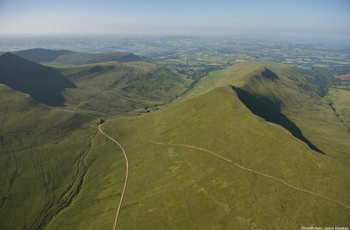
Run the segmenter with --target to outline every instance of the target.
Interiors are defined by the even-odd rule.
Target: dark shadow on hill
[[[263,67],[261,73],[261,75],[265,78],[269,79],[270,80],[275,80],[279,79],[278,75],[272,71],[265,67]]]
[[[48,62],[56,60],[59,56],[69,53],[72,53],[72,51],[64,50],[53,50],[41,49],[38,48],[34,49],[26,50],[22,51],[14,52],[14,54],[25,59],[35,62],[39,63],[42,62]]]
[[[76,88],[75,84],[65,77],[56,69],[48,67],[27,60],[10,53],[6,53],[0,56],[0,83],[4,84],[13,89],[28,94],[37,101],[50,106],[63,106],[65,101],[62,92],[67,88]]]
[[[262,97],[258,97],[251,94],[245,90],[234,86],[232,86],[233,90],[236,92],[238,97],[249,110],[256,115],[261,117],[267,121],[280,125],[290,131],[293,136],[301,140],[307,144],[311,149],[320,153],[325,154],[304,136],[298,126],[296,125],[283,114],[280,111],[280,105],[273,102],[270,99]]]

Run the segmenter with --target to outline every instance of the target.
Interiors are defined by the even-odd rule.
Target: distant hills
[[[56,69],[38,64],[15,55],[11,53],[6,53],[0,56],[0,83],[4,84],[11,88],[30,95],[39,102],[52,106],[63,106],[65,101],[62,92],[67,88],[74,88],[76,87],[74,83],[65,77]]]
[[[78,65],[96,63],[113,61],[122,62],[134,62],[144,60],[138,56],[128,52],[122,52],[100,53],[84,53],[74,52],[66,50],[56,50],[40,49],[36,48],[38,49],[33,49],[15,52],[13,53],[19,56],[28,60],[47,65],[59,67],[59,66]]]
[[[42,62],[51,62],[55,60],[60,56],[67,54],[71,54],[73,53],[72,51],[64,50],[54,50],[42,49],[36,48],[38,49],[31,49],[22,51],[14,52],[13,53],[21,57],[31,61],[39,63]]]
[[[158,106],[169,102],[184,93],[190,86],[191,81],[184,76],[164,67],[158,67],[154,64],[143,62],[135,62],[143,59],[131,53],[108,53],[104,54],[76,53],[69,51],[59,51],[40,49],[33,49],[15,53],[5,53],[0,56],[0,82],[15,90],[29,94],[37,101],[50,106],[68,106],[72,109],[81,109],[106,114],[122,114],[134,111],[145,112],[151,107],[156,110]],[[61,66],[55,68],[49,65]],[[16,55],[21,54],[22,58]]]

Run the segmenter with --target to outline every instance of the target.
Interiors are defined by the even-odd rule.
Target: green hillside
[[[113,224],[125,177],[125,164],[122,152],[113,142],[98,133],[96,126],[100,118],[108,119],[101,128],[124,147],[129,159],[129,180],[118,223],[118,229],[298,229],[302,226],[347,226],[350,218],[350,184],[349,157],[350,133],[333,108],[343,108],[346,99],[340,101],[334,96],[334,107],[329,106],[329,102],[318,95],[312,78],[286,65],[274,63],[238,63],[226,69],[213,72],[203,78],[189,91],[192,81],[172,70],[144,62],[105,62],[77,66],[63,67],[56,71],[77,87],[63,90],[64,106],[54,107],[43,104],[32,96],[0,84],[1,99],[0,118],[0,162],[2,170],[0,180],[3,185],[0,190],[0,229],[111,229]]]
[[[67,66],[71,66],[87,64],[105,62],[115,61],[122,62],[133,62],[142,60],[142,58],[138,56],[131,53],[125,52],[98,53],[87,53],[75,52],[64,50],[58,50],[36,49],[27,50],[15,52],[15,54],[23,58],[36,62],[50,66],[58,67]]]
[[[343,80],[336,85],[330,88],[328,95],[326,97],[329,102],[329,104],[336,114],[341,122],[345,124],[349,129],[350,132],[350,106],[349,108],[350,100],[350,81],[348,80]]]
[[[88,163],[83,162],[91,144],[91,139],[96,131],[87,125],[93,118],[75,112],[49,107],[38,102],[28,95],[14,90],[4,85],[0,85],[1,102],[0,113],[1,120],[0,139],[0,164],[1,170],[0,179],[1,183],[0,194],[0,229],[37,229],[45,224],[59,211],[69,205],[78,192],[87,169]]]
[[[192,98],[220,86],[231,85],[242,90],[252,96],[261,106],[270,109],[263,112],[269,111],[274,114],[280,113],[296,131],[300,130],[303,139],[321,152],[325,153],[345,165],[350,166],[350,157],[349,153],[350,145],[350,137],[347,126],[343,124],[329,105],[327,100],[318,95],[317,87],[315,86],[311,77],[304,74],[296,69],[283,64],[271,63],[260,63],[246,62],[244,63],[238,63],[224,70],[213,72],[209,76],[202,79],[200,84],[183,99]],[[265,69],[271,71],[278,76],[278,79],[272,79],[263,75]],[[343,97],[345,101],[348,97]]]
[[[105,194],[106,185],[105,176],[117,177],[117,171],[112,171],[115,167],[116,157],[113,146],[101,144],[101,137],[95,137],[96,129],[92,127],[103,116],[119,115],[129,113],[136,110],[135,114],[144,113],[172,100],[186,91],[190,83],[185,77],[170,70],[146,63],[120,63],[114,62],[93,64],[74,67],[68,67],[60,70],[47,67],[28,61],[10,53],[1,56],[2,71],[0,76],[8,86],[0,84],[1,103],[0,114],[1,119],[0,134],[1,147],[0,152],[0,162],[2,170],[0,179],[2,186],[0,193],[1,210],[0,229],[32,229],[45,228],[52,219],[63,209],[73,207],[77,202],[80,210],[82,204],[79,199],[75,199],[78,193],[83,195],[88,187],[82,185],[83,181],[88,182],[96,169],[101,180],[98,184],[95,179],[92,180],[92,192],[99,188]],[[106,199],[107,203],[102,202],[97,205],[99,212],[107,215],[98,225],[104,223],[108,226],[108,219],[113,218],[117,204]],[[111,197],[116,198],[119,190],[114,180],[110,180],[110,189],[113,193]],[[74,88],[62,90],[60,88],[61,78],[71,84]],[[95,210],[90,203],[87,211],[95,215]],[[108,151],[101,160],[100,152]],[[59,94],[55,94],[55,89],[60,89]],[[63,104],[48,103],[57,101]],[[18,85],[24,88],[19,91]]]
[[[68,88],[75,88],[76,86],[69,80],[59,73],[57,69],[44,66],[19,57],[11,53],[6,53],[0,56],[0,83],[21,92],[29,94],[36,100],[42,103],[52,106],[63,106],[65,100],[61,92]]]
[[[273,87],[279,79],[281,86],[290,82],[289,96],[297,91],[297,101],[307,100],[311,96],[321,100],[317,95],[296,85],[298,81],[307,82],[307,77],[293,74],[295,70],[283,65],[268,63],[244,63],[211,75],[204,79],[186,96],[166,109],[138,117],[120,118],[109,121],[103,125],[103,129],[122,144],[128,155],[130,166],[130,176],[126,194],[118,224],[119,229],[215,229],[298,229],[302,226],[346,226],[350,217],[349,210],[350,199],[348,195],[350,174],[349,169],[336,162],[329,156],[313,151],[305,142],[293,136],[287,129],[256,116],[244,105],[231,85],[249,90],[247,83],[259,79],[265,87]],[[49,225],[49,229],[56,229],[62,226],[65,229],[78,228],[84,229],[88,226],[112,226],[113,219],[111,213],[100,204],[101,200],[117,203],[120,193],[115,198],[115,191],[109,190],[114,176],[109,174],[102,178],[110,185],[105,190],[93,189],[90,182],[82,185],[88,192],[79,194],[74,205],[60,213]],[[120,160],[106,164],[106,168],[118,163],[118,173],[117,185],[121,191],[125,170],[121,152],[113,143],[102,137],[103,145],[107,152],[114,150]],[[96,167],[86,179],[92,181],[101,175]],[[287,95],[276,95],[275,101],[286,99]],[[275,74],[267,74],[278,78],[265,77],[266,68]],[[80,212],[79,201],[85,207],[91,207]],[[110,223],[101,223],[99,219],[107,219],[109,215]],[[281,105],[280,112],[288,111],[285,104]],[[90,219],[84,217],[94,215],[99,215]],[[258,88],[255,95],[264,91]],[[341,143],[346,146],[346,142]]]
[[[78,87],[75,89],[67,89],[64,93],[66,100],[66,104],[73,109],[92,112],[106,115],[118,115],[130,113],[137,114],[144,113],[156,109],[161,105],[168,103],[186,92],[190,86],[192,80],[169,69],[157,66],[153,64],[141,62],[120,63],[115,62],[102,63],[61,68],[61,74],[65,76],[73,82]]]
[[[55,68],[45,66],[27,60],[10,53],[7,53],[0,56],[0,83],[4,84],[18,91],[29,94],[37,101],[52,106],[67,106],[73,110],[77,109],[103,116],[108,115],[118,115],[130,113],[138,114],[148,112],[175,99],[185,93],[189,88],[193,80],[189,79],[185,76],[178,73],[167,68],[157,66],[151,63],[139,62],[119,63],[121,62],[107,62],[67,67]],[[89,57],[90,54],[84,54],[83,57]]]
[[[203,95],[176,105],[166,110],[137,118],[119,119],[103,124],[105,131],[121,142],[128,155],[131,167],[128,187],[125,200],[119,221],[119,228],[152,229],[155,225],[159,229],[173,228],[178,229],[269,229],[274,228],[297,229],[301,226],[314,225],[327,226],[346,225],[350,216],[349,208],[350,198],[347,192],[349,188],[349,171],[328,157],[313,151],[303,142],[295,138],[285,129],[267,122],[251,113],[241,102],[230,86],[217,88]],[[64,217],[69,216],[77,221],[67,209]],[[62,224],[65,218],[54,220]]]
[[[337,117],[337,116],[328,104],[328,101],[321,97],[317,93],[317,89],[312,83],[311,77],[306,76],[295,69],[282,65],[275,65],[274,71],[280,78],[280,80],[272,81],[261,81],[258,76],[252,77],[246,82],[242,88],[256,96],[261,101],[266,102],[266,98],[274,105],[280,106],[280,112],[286,116],[291,121],[301,130],[303,136],[313,145],[315,150],[319,150],[324,153],[345,165],[350,167],[350,157],[349,153],[350,145],[350,134],[346,126]]]

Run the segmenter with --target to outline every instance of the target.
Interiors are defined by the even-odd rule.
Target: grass
[[[118,158],[113,150],[117,149],[113,146],[107,147],[109,142],[100,137],[92,138],[96,130],[90,127],[93,121],[102,114],[123,114],[140,109],[142,113],[146,112],[145,106],[151,106],[160,105],[176,98],[176,94],[182,94],[190,83],[182,76],[167,69],[158,68],[154,65],[146,63],[122,63],[111,62],[66,68],[61,71],[70,77],[77,84],[78,88],[64,91],[67,107],[52,108],[36,101],[29,95],[11,89],[4,85],[0,86],[1,96],[1,138],[0,161],[3,172],[0,179],[2,186],[0,193],[2,210],[1,215],[0,228],[9,229],[20,229],[61,228],[62,222],[67,229],[76,228],[85,228],[93,226],[109,226],[109,220],[113,221],[118,198],[118,189],[114,179],[120,175],[111,169],[118,168]],[[102,214],[98,219],[81,221],[81,217],[96,216],[96,212]],[[76,112],[72,107],[83,102]],[[89,207],[86,212],[82,212],[83,207]],[[123,176],[119,181],[123,183]],[[98,114],[91,106],[97,109]],[[115,109],[110,105],[115,104]]]
[[[110,229],[113,225],[115,215],[120,196],[120,192],[123,186],[125,174],[123,174],[124,164],[124,160],[122,154],[114,144],[99,134],[93,139],[91,148],[84,160],[84,165],[89,168],[84,178],[83,186],[78,196],[74,200],[70,206],[58,214],[50,223],[47,227],[47,229]]]
[[[345,204],[350,205],[349,189],[350,170],[338,163],[348,164],[349,135],[344,126],[324,99],[318,96],[308,77],[288,66],[272,63],[239,63],[224,70],[216,71],[204,78],[190,91],[184,95],[191,82],[183,76],[169,70],[147,63],[125,63],[108,62],[72,67],[61,68],[61,74],[68,77],[78,88],[63,91],[66,107],[53,108],[34,101],[31,97],[1,85],[1,133],[0,166],[2,170],[0,196],[0,229],[111,229],[124,181],[125,165],[122,153],[118,147],[91,127],[102,115],[111,117],[103,126],[104,131],[122,144],[129,158],[130,170],[129,181],[118,224],[119,229],[297,229],[303,226],[347,226],[350,217],[348,208],[321,197],[293,189],[280,181],[263,176],[259,173],[269,175],[297,188],[320,194]],[[323,155],[311,150],[305,142],[292,136],[290,131],[253,114],[242,102],[232,86],[249,92],[252,96],[267,103],[297,126],[305,137],[328,155]],[[245,170],[206,151],[187,147],[180,144],[192,145],[210,151],[252,171]],[[168,107],[158,106],[172,101]]]
[[[283,114],[302,131],[302,135],[320,150],[343,164],[350,166],[350,158],[348,152],[350,148],[350,137],[347,126],[342,123],[328,104],[328,101],[321,97],[317,93],[317,88],[312,82],[313,79],[295,69],[283,64],[271,63],[257,63],[245,62],[243,63],[238,63],[224,70],[214,72],[207,77],[202,79],[198,85],[183,100],[196,97],[217,87],[228,85],[232,85],[243,89],[259,98],[264,98],[277,105]],[[280,78],[277,80],[270,80],[262,77],[261,72],[263,66],[274,72]],[[342,100],[347,100],[345,95]]]
[[[192,228],[198,229],[209,228],[241,228],[254,228],[258,229],[283,228],[292,229],[307,225],[346,225],[349,217],[349,210],[331,202],[289,188],[278,182],[242,170],[224,161],[205,152],[179,146],[153,144],[152,141],[174,144],[189,144],[210,150],[244,166],[282,179],[295,186],[336,198],[349,204],[350,200],[346,192],[349,188],[347,181],[350,172],[325,156],[313,152],[302,142],[294,138],[283,128],[271,125],[252,114],[240,101],[230,87],[221,87],[196,98],[180,103],[162,111],[136,118],[116,119],[105,124],[106,132],[122,143],[127,153],[131,167],[128,187],[120,218],[120,228],[150,229],[156,226],[160,229],[173,228],[177,229]]]
[[[170,70],[165,68],[161,68],[149,63],[122,63],[110,62],[104,63],[65,68],[60,71],[77,85],[77,89],[67,90],[63,93],[67,99],[66,104],[70,107],[85,111],[92,111],[110,115],[119,115],[129,113],[138,114],[147,112],[150,109],[157,109],[157,106],[168,103],[184,93],[189,88],[191,81],[185,77]]]
[[[131,62],[140,61],[142,58],[128,52],[121,52],[99,53],[82,53],[69,51],[65,50],[61,50],[57,51],[58,50],[36,49],[27,50],[16,52],[14,53],[17,55],[32,61],[37,62],[49,66],[58,67],[69,66],[73,66],[86,64],[106,62],[112,61],[125,62]]]
[[[0,83],[8,86],[18,91],[29,94],[37,101],[52,106],[63,106],[64,102],[64,98],[62,95],[62,91],[67,88],[75,88],[74,84],[62,75],[55,69],[31,62],[10,53],[5,54],[0,56]]]
[[[350,111],[349,107],[350,99],[349,83],[343,81],[340,86],[337,86],[330,88],[328,95],[326,97],[330,103],[331,102],[335,109],[335,113],[338,114],[339,118],[344,123],[349,127],[350,127]]]
[[[81,165],[89,145],[89,141],[95,130],[84,126],[93,119],[88,116],[71,111],[51,108],[35,101],[29,96],[2,85],[0,89],[2,95],[1,100],[1,126],[0,139],[1,143],[0,154],[0,163],[1,171],[0,180],[2,185],[0,191],[1,216],[0,229],[37,229],[46,225],[56,213],[67,206],[79,191],[84,174],[87,169]]]
[[[56,67],[71,66],[76,66],[86,64],[97,63],[113,61],[124,62],[132,62],[139,61],[142,59],[141,58],[131,53],[122,52],[108,53],[78,53],[72,52],[74,53],[70,53],[59,56],[57,59],[51,62],[43,62],[43,64],[50,66]]]

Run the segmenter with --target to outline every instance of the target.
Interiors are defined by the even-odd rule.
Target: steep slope
[[[58,50],[36,49],[32,49],[28,50],[15,52],[15,54],[28,60],[51,66],[59,67],[64,66],[70,66],[87,64],[105,62],[113,61],[124,62],[134,62],[142,60],[142,58],[138,56],[128,52],[121,52],[99,53],[85,53],[75,52],[64,50]]]
[[[1,185],[0,193],[0,229],[105,229],[112,228],[125,177],[125,167],[122,152],[109,140],[90,127],[100,114],[124,115],[103,124],[103,130],[119,142],[128,154],[130,171],[129,180],[118,223],[119,229],[274,229],[298,229],[302,226],[346,226],[350,217],[350,199],[348,195],[350,172],[346,164],[348,144],[348,134],[330,107],[315,92],[307,77],[290,67],[273,63],[241,63],[203,78],[194,89],[166,108],[136,117],[125,117],[126,113],[141,108],[144,112],[150,109],[144,107],[168,102],[183,94],[190,83],[185,77],[148,63],[122,63],[108,62],[60,69],[60,73],[70,79],[79,88],[64,90],[67,108],[53,108],[39,103],[26,94],[11,89],[4,85],[0,85],[1,101],[2,106],[0,110],[1,131],[0,166],[5,170],[0,176]],[[310,143],[326,154],[320,154],[312,150]],[[248,102],[239,95],[241,91],[248,95]],[[327,129],[329,135],[319,139]],[[266,117],[263,113],[266,108],[270,110]],[[299,130],[304,139],[294,133]]]
[[[137,114],[144,113],[151,110],[158,109],[158,106],[163,104],[168,103],[184,93],[190,86],[191,80],[182,75],[163,67],[158,67],[153,64],[141,62],[122,63],[114,62],[102,63],[62,68],[60,72],[77,85],[77,89],[69,89],[64,92],[64,95],[67,100],[67,105],[75,110],[91,111],[96,113],[112,115],[119,115],[129,113]]]
[[[350,134],[346,125],[340,121],[336,114],[328,104],[329,102],[317,94],[317,89],[312,78],[304,74],[296,69],[283,64],[273,63],[260,63],[247,62],[243,63],[238,63],[224,70],[214,72],[202,79],[198,85],[183,100],[195,97],[220,86],[230,85],[242,92],[250,98],[251,102],[255,102],[255,108],[264,114],[258,114],[264,118],[264,115],[273,116],[276,123],[285,127],[294,135],[305,142],[316,151],[324,153],[349,167],[350,167]],[[270,119],[265,116],[265,121]],[[256,107],[259,104],[260,108]],[[251,107],[252,111],[255,109]]]
[[[327,95],[326,94],[326,98],[328,101],[330,106],[333,110],[340,121],[346,125],[350,132],[350,106],[349,108],[350,100],[350,80],[344,80],[340,82],[339,81],[338,85],[331,87]]]
[[[51,106],[62,106],[64,103],[64,98],[61,92],[67,88],[75,88],[75,85],[69,80],[62,75],[55,69],[38,64],[24,59],[10,53],[6,53],[0,56],[0,83],[8,86],[18,91],[29,94],[36,100]]]
[[[129,162],[129,175],[128,186],[118,222],[118,228],[123,229],[273,229],[297,229],[303,226],[346,226],[350,217],[350,197],[348,197],[350,170],[326,155],[315,152],[302,140],[295,137],[286,129],[255,115],[246,107],[230,84],[243,89],[246,83],[256,78],[267,79],[260,92],[268,85],[276,84],[270,81],[285,81],[284,77],[291,72],[285,71],[286,66],[273,65],[263,68],[260,63],[253,63],[254,69],[247,66],[238,66],[239,75],[222,76],[214,75],[216,80],[203,79],[189,95],[163,110],[137,117],[120,118],[108,121],[103,124],[104,131],[122,144],[128,156]],[[120,192],[100,188],[94,189],[91,185],[96,177],[109,184],[112,179],[111,175],[101,176],[98,167],[91,170],[81,188],[87,192],[78,195],[75,204],[64,210],[49,224],[48,229],[85,229],[91,226],[107,228],[113,227],[113,219],[107,209],[100,204],[102,200],[107,204],[118,203],[125,173],[121,151],[116,149],[111,141],[99,135],[95,143],[95,147],[106,148],[104,154],[110,155],[112,150],[118,157],[118,175],[116,184]],[[294,90],[289,89],[289,94],[270,99],[271,103],[292,95]],[[295,89],[292,80],[289,86]],[[88,220],[85,216],[95,216]],[[99,221],[109,219],[109,223]],[[307,100],[302,97],[294,100]]]
[[[240,88],[249,93],[262,104],[269,105],[272,109],[269,111],[279,112],[296,125],[299,130],[288,128],[293,134],[308,144],[313,149],[319,152],[324,153],[332,157],[338,161],[350,167],[350,134],[345,124],[340,121],[336,114],[328,104],[328,102],[317,94],[317,88],[312,83],[311,77],[305,75],[293,68],[284,65],[268,64],[273,72],[280,77],[278,79],[272,80],[264,78],[261,74],[255,74],[262,71],[258,68],[255,73],[248,75],[245,82]]]
[[[64,50],[53,50],[41,49],[37,48],[35,49],[26,50],[22,51],[14,52],[14,54],[25,59],[35,62],[39,63],[44,62],[51,62],[55,60],[60,56],[62,55],[74,53],[72,51]]]
[[[294,137],[284,128],[267,122],[251,113],[244,105],[230,86],[217,88],[198,97],[181,102],[164,110],[139,117],[119,119],[108,121],[103,125],[105,132],[121,143],[129,157],[129,181],[117,228],[124,229],[134,228],[139,229],[167,229],[171,228],[180,229],[268,229],[275,228],[296,229],[302,226],[345,226],[350,216],[349,211],[350,198],[347,193],[350,188],[347,182],[350,178],[350,171],[324,155],[315,153],[303,142]],[[105,219],[106,214],[95,212],[96,217],[88,220],[84,217],[92,215],[91,209],[81,209],[92,203],[92,209],[97,211],[99,199],[103,195],[101,191],[89,190],[89,193],[78,195],[77,199],[81,202],[61,212],[49,225],[49,229],[55,229],[59,226],[64,229],[83,229],[91,225],[96,226],[100,218]],[[118,171],[118,183],[120,191],[125,171],[120,151],[114,150],[120,160]],[[112,195],[116,192],[105,190],[104,199],[117,203]],[[114,145],[106,139],[102,144],[110,147]],[[83,189],[92,188],[88,184],[83,184]],[[90,175],[99,175],[97,170]],[[111,218],[109,227],[114,223]],[[112,179],[106,176],[105,180]]]
[[[0,84],[0,144],[0,165],[3,171],[0,176],[1,187],[0,192],[0,229],[42,229],[47,227],[51,220],[65,209],[69,210],[76,205],[80,210],[85,201],[88,205],[85,209],[93,216],[100,212],[104,217],[100,218],[95,228],[108,227],[108,220],[113,219],[115,215],[116,204],[108,199],[118,197],[119,185],[114,179],[122,175],[114,168],[122,168],[119,164],[120,160],[114,151],[114,147],[109,145],[100,137],[95,137],[96,131],[92,126],[100,118],[100,114],[123,114],[138,109],[144,113],[150,110],[144,106],[153,106],[162,104],[174,99],[185,91],[190,84],[186,78],[171,71],[148,63],[121,63],[113,62],[71,67],[58,70],[37,64],[8,53],[1,56],[2,69],[1,76],[6,80],[11,80],[24,87],[24,94],[15,87],[11,88],[4,84]],[[42,86],[47,83],[49,89],[54,82],[59,86],[59,81],[46,82],[43,76],[57,76],[51,73],[55,73],[77,88],[65,89],[62,96],[63,101],[67,106],[54,108],[48,105],[56,105],[47,100],[53,95],[44,96],[42,100],[38,96],[43,96]],[[92,199],[87,198],[83,200],[78,199],[77,194],[89,194],[89,190],[100,196],[97,203]],[[102,198],[110,192],[113,194],[106,199]],[[72,81],[68,80],[63,75],[68,76]],[[84,180],[85,186],[81,186]]]
[[[0,229],[39,229],[61,210],[69,205],[80,189],[81,183],[90,164],[86,159],[95,130],[86,125],[94,118],[75,112],[51,107],[41,104],[28,95],[14,90],[4,85],[0,85],[0,164],[1,170],[0,179],[1,183],[0,194]]]

